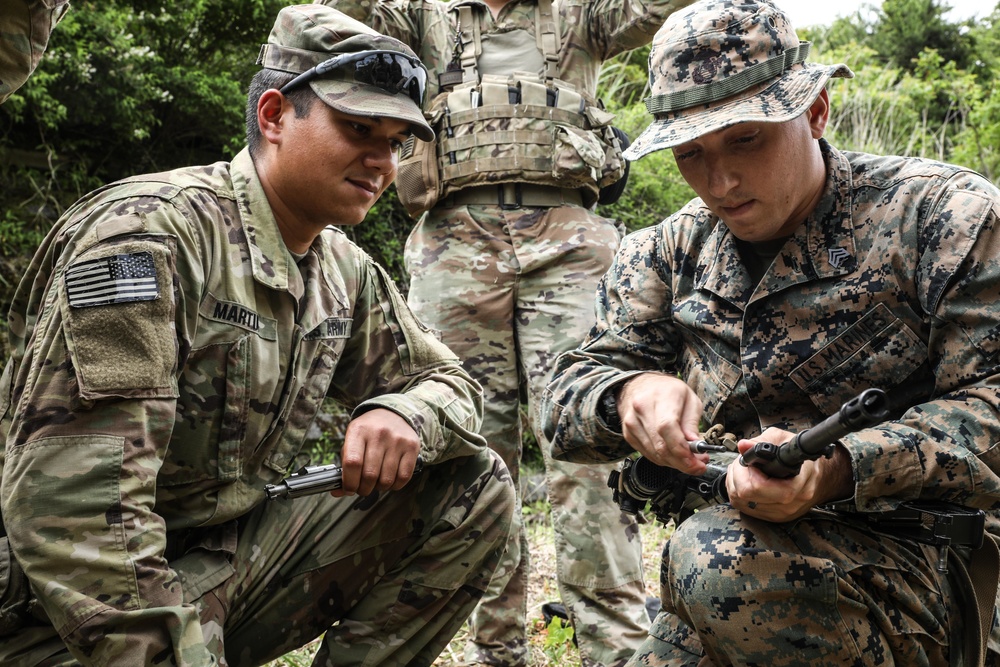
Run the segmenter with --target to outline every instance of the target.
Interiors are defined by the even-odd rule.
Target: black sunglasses
[[[371,50],[344,54],[327,60],[299,75],[281,88],[279,92],[283,94],[333,70],[348,70],[353,65],[353,79],[357,82],[374,86],[394,94],[405,92],[420,108],[422,104],[427,82],[427,72],[420,60],[399,52],[380,50]]]

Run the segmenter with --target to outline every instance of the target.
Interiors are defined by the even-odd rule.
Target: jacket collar
[[[740,257],[735,238],[724,223],[712,214],[706,222],[714,221],[715,225],[698,258],[698,287],[709,291],[741,308],[752,302],[799,284],[848,274],[858,267],[852,210],[851,167],[845,156],[823,140],[819,140],[828,172],[824,193],[816,207],[787,241],[759,285],[752,285]]]
[[[232,179],[242,225],[246,236],[254,278],[259,282],[274,289],[289,291],[289,270],[293,260],[286,247],[248,150],[245,148],[232,159]]]

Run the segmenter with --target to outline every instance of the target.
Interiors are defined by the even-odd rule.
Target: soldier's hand
[[[708,455],[691,453],[688,442],[699,439],[698,428],[703,408],[702,400],[678,377],[657,373],[643,373],[632,378],[623,385],[618,397],[618,409],[622,424],[622,432],[625,439],[634,449],[656,464],[671,467],[688,474],[699,475],[705,472]]]
[[[814,461],[804,461],[799,474],[788,478],[773,478],[754,466],[744,466],[738,460],[729,465],[726,483],[730,503],[733,507],[751,516],[774,522],[786,522],[802,516],[816,506],[849,497],[853,492],[853,475],[849,457],[844,448],[838,444],[831,459],[820,458]],[[741,440],[736,444],[741,454],[751,449],[756,442],[769,442],[781,445],[792,439],[794,434],[780,429],[770,428],[753,440]]]
[[[375,491],[399,490],[412,478],[420,449],[420,442],[417,434],[406,420],[390,410],[378,408],[364,413],[351,421],[348,426],[342,451],[342,488],[330,493],[337,497],[357,494],[365,497]]]

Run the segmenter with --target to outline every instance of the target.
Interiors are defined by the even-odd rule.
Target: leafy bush
[[[105,1],[79,0],[54,31],[45,58],[25,86],[0,107],[0,153],[4,154],[0,197],[7,212],[5,223],[19,222],[25,233],[4,246],[6,252],[28,252],[65,208],[88,191],[125,176],[229,158],[243,143],[245,88],[255,69],[256,56],[283,1],[257,0],[242,2],[237,13],[226,0],[190,0],[183,2]]]

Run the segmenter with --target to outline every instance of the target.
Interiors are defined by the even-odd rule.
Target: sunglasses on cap
[[[299,75],[281,88],[279,92],[284,94],[314,79],[336,70],[343,71],[352,74],[355,82],[371,85],[394,94],[404,92],[420,107],[422,103],[427,81],[427,71],[418,59],[396,51],[376,50],[364,51],[339,55],[323,62]]]

